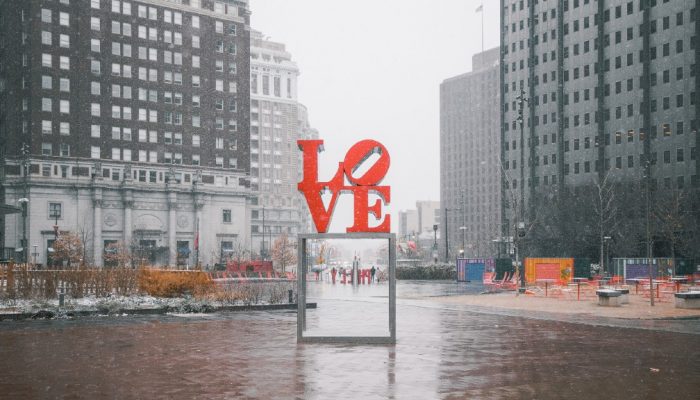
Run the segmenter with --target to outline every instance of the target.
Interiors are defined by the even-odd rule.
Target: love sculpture
[[[390,156],[385,146],[375,140],[364,140],[353,145],[347,153],[343,162],[340,162],[334,177],[330,181],[320,182],[318,178],[318,154],[322,151],[323,140],[299,140],[298,145],[303,154],[303,180],[298,184],[298,188],[304,195],[318,233],[326,233],[338,199],[341,193],[351,192],[354,197],[354,225],[347,228],[345,232],[390,232],[390,215],[386,215],[383,221],[376,227],[369,227],[368,217],[370,213],[379,220],[382,215],[381,206],[382,199],[386,205],[390,202],[390,186],[378,186],[388,171],[390,164]],[[377,153],[380,158],[361,176],[357,177],[353,175],[368,158]],[[330,191],[331,197],[327,210],[322,198],[323,191]],[[381,199],[377,199],[373,205],[368,205],[370,192],[376,193]],[[351,183],[345,186],[345,177]]]
[[[395,279],[396,257],[396,235],[390,232],[391,224],[390,214],[382,215],[382,205],[387,205],[391,202],[390,186],[380,185],[389,170],[390,156],[385,146],[375,140],[367,139],[356,143],[347,152],[343,161],[339,163],[334,176],[328,181],[319,181],[318,160],[319,154],[323,149],[323,140],[301,140],[297,142],[303,154],[303,174],[302,181],[298,183],[298,190],[304,195],[316,229],[316,234],[298,234],[297,315],[297,340],[301,343],[340,343],[371,344],[375,343],[394,344],[396,340],[396,294]],[[388,300],[389,336],[303,336],[306,329],[306,285],[308,268],[314,257],[309,257],[307,246],[308,240],[325,240],[328,239],[383,239],[388,241]],[[346,233],[327,233],[339,197],[345,193],[351,193],[353,197],[354,210],[352,226],[346,228]],[[378,156],[372,165],[360,176],[359,169],[373,154]],[[369,214],[379,221],[377,226],[369,226]],[[323,194],[331,192],[327,207],[324,203]],[[370,194],[375,194],[378,198],[370,205]],[[353,284],[357,283],[357,277],[353,277]]]

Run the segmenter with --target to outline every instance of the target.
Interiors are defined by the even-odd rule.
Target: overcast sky
[[[392,163],[389,173],[383,183],[392,186],[392,200],[388,210],[392,215],[392,230],[397,231],[399,209],[415,208],[416,200],[439,200],[439,85],[445,79],[471,70],[471,56],[481,50],[481,14],[474,12],[483,0],[357,0],[351,1],[329,0],[251,0],[251,26],[276,41],[284,43],[300,67],[299,100],[308,107],[311,124],[318,129],[327,149],[321,156],[321,178],[329,179],[351,145],[364,138],[376,139],[388,147]],[[499,1],[485,0],[484,49],[499,46]],[[336,210],[331,231],[342,231],[352,220],[351,195],[344,195]]]

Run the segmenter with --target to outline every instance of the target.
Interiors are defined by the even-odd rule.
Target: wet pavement
[[[693,331],[693,321],[677,321],[690,327],[687,333],[671,332],[665,329],[606,326],[492,314],[413,299],[418,290],[425,296],[453,295],[456,284],[398,283],[397,327],[397,346],[296,345],[296,314],[292,312],[263,312],[181,316],[92,318],[69,321],[0,322],[0,399],[61,398],[293,399],[454,399],[471,398],[506,399],[616,398],[629,399],[700,399],[700,331]],[[364,330],[383,329],[387,287],[365,287],[355,291],[350,287],[329,288],[324,284],[310,284],[309,297],[318,300],[319,309],[308,311],[309,323],[315,321],[314,329],[344,330],[358,325]],[[478,289],[467,286],[466,291]]]

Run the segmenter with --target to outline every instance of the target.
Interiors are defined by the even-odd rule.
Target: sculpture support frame
[[[392,233],[318,233],[316,234],[299,234],[298,238],[297,299],[298,308],[297,317],[297,343],[334,343],[363,345],[368,344],[396,344],[396,235]],[[303,336],[306,328],[306,281],[309,264],[306,249],[308,240],[327,240],[330,239],[383,239],[388,241],[389,265],[389,336]]]

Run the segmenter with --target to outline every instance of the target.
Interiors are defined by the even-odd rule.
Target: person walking
[[[375,277],[376,269],[373,265],[370,271],[371,271],[371,283],[374,283],[375,281]]]
[[[336,282],[336,269],[334,266],[331,270],[331,274],[332,284],[335,284]]]

